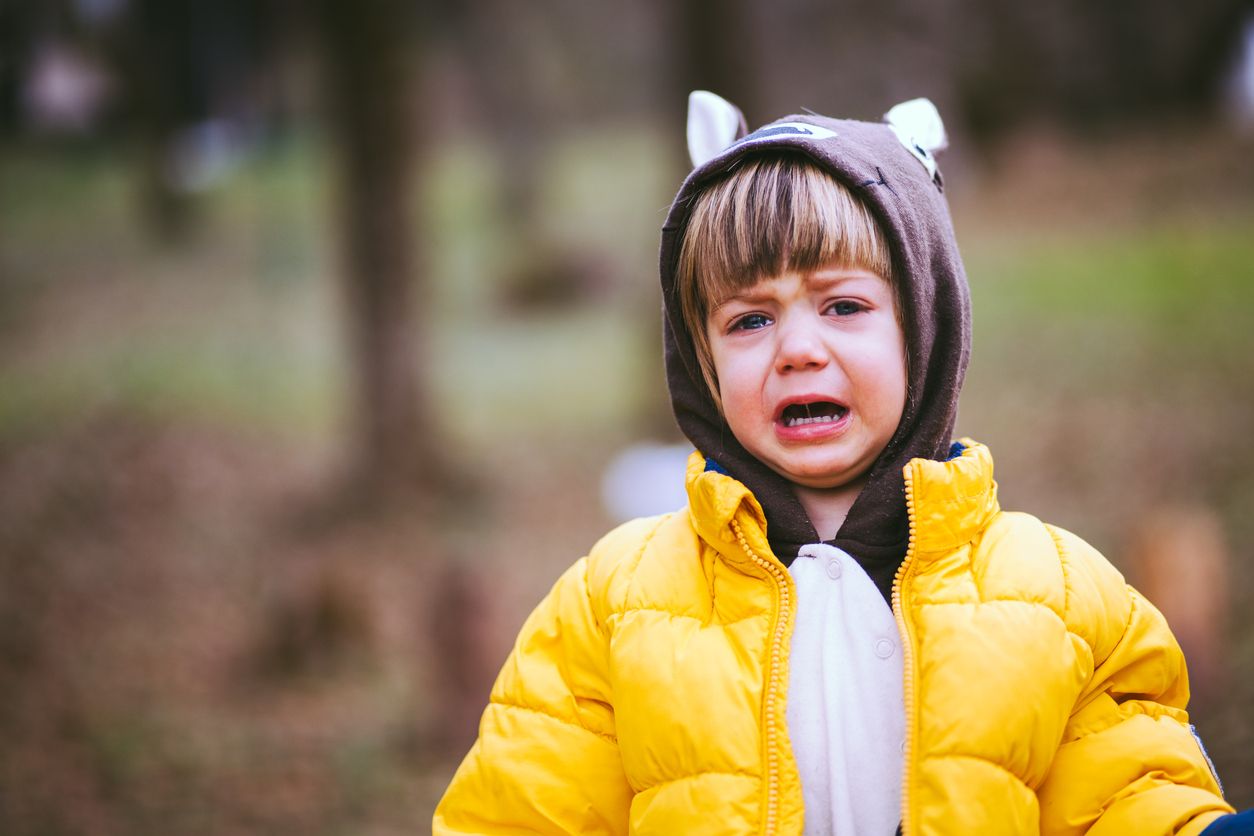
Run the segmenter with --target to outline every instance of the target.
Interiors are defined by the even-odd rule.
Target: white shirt
[[[806,836],[892,836],[899,825],[904,742],[903,657],[895,616],[872,580],[849,554],[825,543],[804,546],[789,568],[796,585],[796,619],[791,641],[787,714],[788,730],[802,785]]]

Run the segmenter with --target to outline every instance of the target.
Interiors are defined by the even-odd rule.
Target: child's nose
[[[810,322],[783,322],[778,332],[779,336],[776,367],[781,372],[805,369],[815,369],[824,367],[828,361],[827,353],[819,336]]]

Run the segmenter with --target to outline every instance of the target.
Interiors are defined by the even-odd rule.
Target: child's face
[[[725,417],[735,437],[752,455],[795,484],[811,488],[861,487],[862,478],[896,431],[905,403],[907,383],[903,334],[896,316],[893,290],[885,279],[863,269],[828,266],[809,273],[788,272],[762,281],[717,306],[708,317],[707,331]]]

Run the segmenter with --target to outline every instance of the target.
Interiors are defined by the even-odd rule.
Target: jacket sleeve
[[[557,833],[613,834],[626,832],[632,794],[624,774],[617,742],[607,666],[607,633],[597,617],[589,591],[587,558],[570,567],[527,620],[494,686],[480,725],[478,738],[460,766],[434,814],[434,834]]]
[[[1106,836],[1173,834],[1195,836],[1218,817],[1233,810],[1224,800],[1211,763],[1187,719],[1188,684],[1183,655],[1159,611],[1126,583],[1116,569],[1085,542],[1067,532],[1051,528],[1061,558],[1067,585],[1066,621],[1075,641],[1092,654],[1093,671],[1075,703],[1054,761],[1039,791],[1042,834]]]

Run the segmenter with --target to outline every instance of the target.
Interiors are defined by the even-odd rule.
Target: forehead
[[[892,275],[891,260],[882,232],[865,203],[846,187],[808,160],[796,155],[773,155],[751,158],[698,196],[686,229],[683,249],[684,273],[695,273],[698,295],[708,306],[717,303],[764,277],[794,270],[812,270],[834,263],[862,266],[887,277]]]

